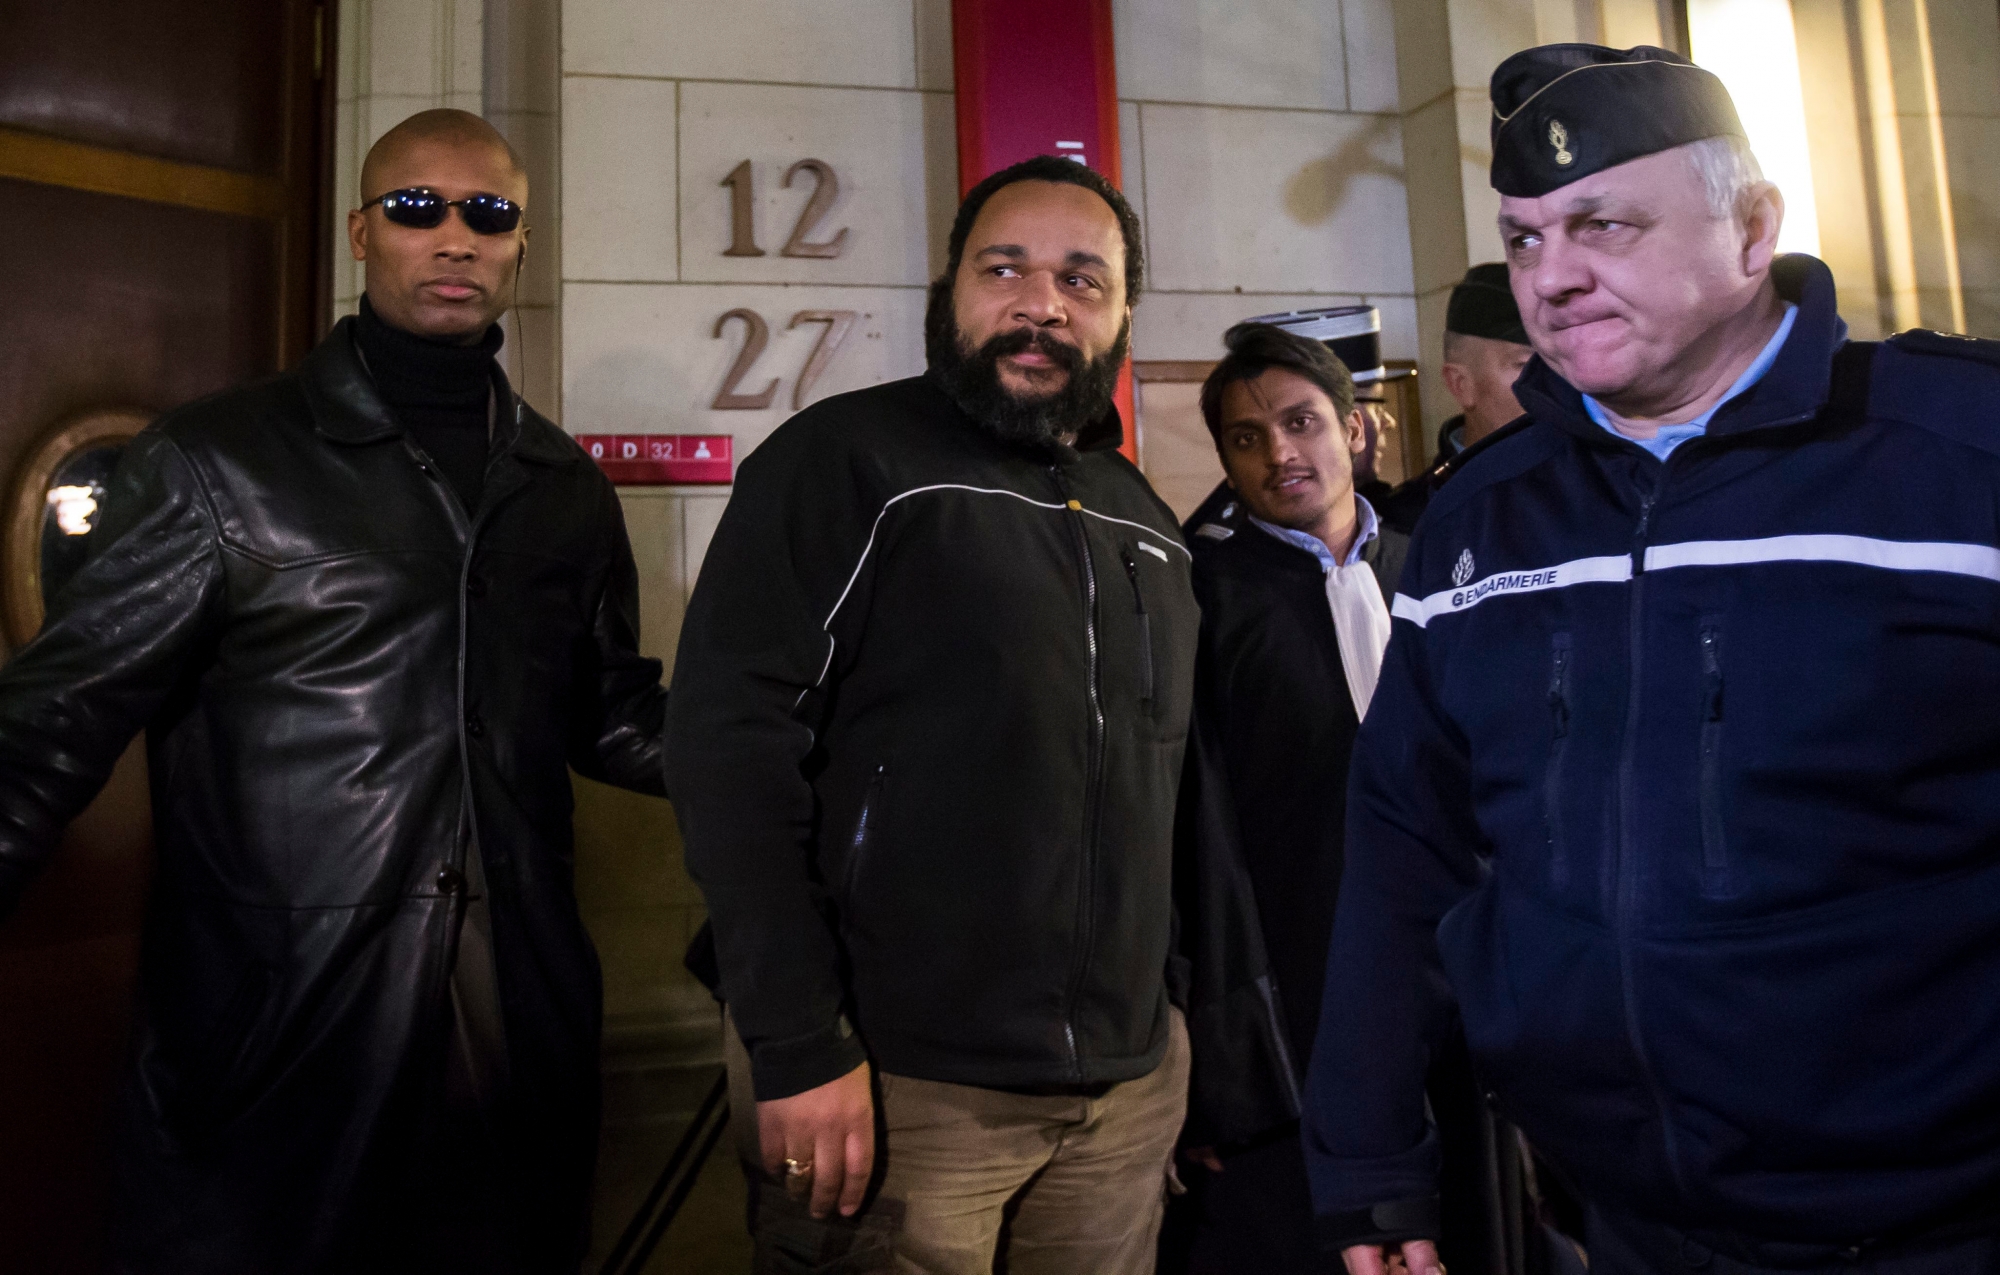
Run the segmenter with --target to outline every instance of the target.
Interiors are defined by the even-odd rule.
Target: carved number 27
[[[769,344],[769,329],[765,320],[753,310],[736,307],[717,318],[713,336],[720,338],[731,319],[743,320],[746,330],[745,340],[725,376],[722,387],[711,404],[715,410],[761,410],[771,407],[780,383],[775,376],[760,393],[742,393],[737,389]],[[788,330],[806,323],[823,323],[827,325],[812,350],[797,379],[792,400],[793,410],[803,409],[812,385],[820,378],[857,318],[856,310],[800,310],[792,316]]]

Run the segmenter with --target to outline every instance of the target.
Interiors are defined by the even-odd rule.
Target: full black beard
[[[1129,318],[1124,322],[1112,347],[1098,358],[1086,360],[1076,347],[1047,333],[1024,327],[997,335],[975,349],[956,324],[949,279],[933,284],[926,321],[926,344],[930,370],[953,400],[979,426],[1003,442],[1047,449],[1102,418],[1112,408],[1118,377],[1129,347]],[[1068,374],[1060,388],[1043,395],[1028,397],[1011,394],[999,380],[998,360],[1033,348],[1042,353]]]

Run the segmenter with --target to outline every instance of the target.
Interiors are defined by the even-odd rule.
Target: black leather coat
[[[661,793],[659,664],[637,654],[636,574],[614,489],[569,437],[507,393],[479,508],[469,514],[375,393],[343,323],[296,371],[171,412],[130,445],[113,482],[90,561],[55,602],[43,632],[0,673],[0,915],[139,729],[147,730],[159,862],[143,956],[137,1056],[121,1102],[114,1246],[125,1271],[267,1273],[389,1269],[378,1248],[423,1208],[406,1179],[411,1137],[435,1085],[451,1016],[447,985],[465,907],[462,869],[474,836],[485,864],[512,1082],[495,1122],[526,1269],[573,1270],[581,1249],[598,1120],[599,969],[573,895],[570,766],[596,779]]]

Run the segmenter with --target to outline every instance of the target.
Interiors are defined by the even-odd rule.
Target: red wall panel
[[[1111,0],[952,0],[959,176],[962,195],[981,179],[1007,166],[1038,154],[1064,155],[1087,164],[1119,186],[1121,167]],[[1126,428],[1122,452],[1137,461],[1130,363],[1120,376],[1117,404]]]

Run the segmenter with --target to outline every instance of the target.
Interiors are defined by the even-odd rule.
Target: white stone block
[[[1140,467],[1158,495],[1172,508],[1178,521],[1189,517],[1225,475],[1199,408],[1200,383],[1149,381],[1136,386]]]
[[[951,19],[951,0],[914,0],[916,33],[917,87],[927,90],[952,92],[955,84],[954,52]]]
[[[1455,94],[1467,241],[1468,264],[1498,260],[1502,255],[1502,246],[1497,225],[1500,207],[1500,196],[1492,187],[1490,177],[1491,158],[1490,123],[1492,116],[1490,98],[1484,90],[1460,90]]]
[[[1301,3],[1297,0],[1113,0],[1119,95],[1138,100],[1229,105],[1289,106],[1337,110],[1348,107],[1340,5],[1332,3]]]
[[[678,230],[676,188],[676,85],[667,81],[568,76],[563,85],[561,265],[566,279],[633,281],[669,281],[677,278]]]
[[[1143,360],[1199,360],[1220,358],[1223,353],[1222,334],[1233,324],[1262,314],[1370,303],[1381,312],[1383,357],[1415,360],[1419,355],[1415,299],[1407,294],[1352,295],[1241,293],[1154,293],[1143,298],[1134,315],[1133,358]]]
[[[732,0],[724,5],[701,0],[566,0],[563,17],[564,71],[698,79],[915,88],[917,26],[911,0]]]
[[[366,52],[368,61],[361,92],[370,96],[401,94],[436,96],[446,90],[443,69],[449,54],[439,43],[449,37],[448,13],[451,0],[370,0],[367,10]]]
[[[686,575],[685,498],[677,488],[626,487],[618,492],[639,581],[640,653],[671,663],[677,646],[690,583]]]
[[[559,313],[554,306],[517,306],[502,321],[508,338],[502,354],[503,364],[514,387],[531,406],[555,423],[561,423],[560,389],[556,373],[561,358]]]
[[[561,239],[560,208],[562,203],[557,185],[558,157],[557,118],[552,114],[517,112],[491,112],[486,118],[503,134],[521,157],[530,179],[525,221],[530,230],[528,259],[520,281],[517,304],[543,307],[557,303]]]
[[[1399,119],[1393,116],[1147,105],[1141,111],[1155,284],[1166,290],[1359,293],[1412,291],[1412,272]]]
[[[1399,108],[1398,64],[1392,0],[1341,0],[1347,87],[1347,109],[1358,112],[1396,112]]]
[[[948,234],[949,208],[956,204],[955,142],[951,154],[932,153],[942,140],[926,129],[926,99],[942,105],[947,99],[922,93],[761,85],[690,83],[681,87],[680,148],[681,279],[707,281],[886,284],[923,284],[930,278],[930,241]],[[805,241],[827,243],[845,236],[837,258],[782,255],[819,183],[812,170],[798,170],[786,187],[787,172],[805,158],[830,165],[839,194],[813,226],[803,228]],[[733,189],[722,184],[746,160],[751,161],[755,241],[763,256],[731,256]],[[933,210],[941,207],[946,220],[933,224]],[[932,199],[941,186],[946,200]]]
[[[1420,360],[1421,347],[1417,301],[1413,295],[1370,295],[1364,300],[1378,309],[1381,322],[1381,351],[1384,358],[1390,360],[1399,359]]]
[[[855,321],[805,401],[920,373],[924,366],[922,331],[924,289],[820,286],[569,283],[566,287],[563,318],[564,427],[574,434],[721,433],[733,434],[738,462],[792,412],[799,375],[829,324],[791,322],[800,311],[850,310]],[[744,322],[732,319],[719,338],[715,333],[718,317],[739,306],[759,313],[768,327],[768,347],[735,387],[738,393],[755,395],[776,379],[778,386],[769,409],[719,411],[711,406],[745,340]]]
[[[1143,228],[1146,223],[1141,116],[1139,104],[1131,101],[1121,101],[1119,105],[1119,141],[1121,162],[1120,183],[1122,192],[1139,217]]]
[[[2000,287],[2000,166],[1992,161],[2000,152],[2000,119],[1948,115],[1939,122],[1944,141],[1961,285],[1967,288],[1988,289]]]

